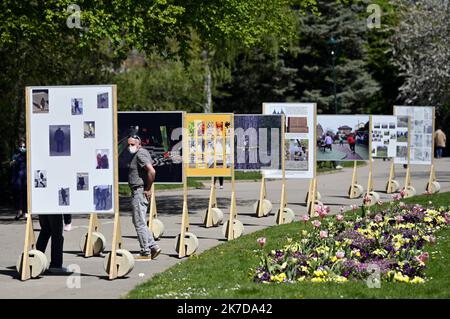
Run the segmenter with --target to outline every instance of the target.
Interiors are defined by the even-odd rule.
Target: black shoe
[[[157,245],[156,245],[151,248],[151,258],[154,259],[160,254],[161,250],[161,248]]]

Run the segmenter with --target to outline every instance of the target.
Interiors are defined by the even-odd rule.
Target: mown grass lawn
[[[382,282],[380,288],[368,288],[365,281],[350,281],[342,284],[332,283],[313,283],[309,282],[268,284],[253,283],[251,269],[257,266],[259,260],[256,239],[260,237],[267,237],[265,251],[280,248],[286,243],[288,238],[299,238],[300,232],[306,227],[302,221],[289,224],[270,227],[223,244],[209,250],[197,256],[193,256],[162,273],[157,275],[148,282],[140,285],[128,294],[127,298],[286,298],[440,298],[450,298],[450,229],[439,231],[436,245],[425,247],[431,256],[426,273],[429,280],[422,284],[388,283]],[[450,202],[450,193],[444,193],[433,195],[423,195],[404,200],[404,202],[426,205],[431,200],[435,206],[448,206]],[[357,213],[346,213],[347,218],[354,218]]]

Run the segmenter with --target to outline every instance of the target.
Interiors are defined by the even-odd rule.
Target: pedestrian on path
[[[132,193],[132,212],[133,210],[132,220],[136,230],[141,250],[138,259],[154,259],[160,254],[161,250],[155,241],[153,235],[147,226],[147,214],[151,192],[151,188],[155,178],[156,172],[152,165],[152,161],[150,153],[144,148],[142,148],[140,136],[133,135],[128,138],[128,150],[133,155],[130,162],[128,177],[128,183]]]
[[[63,214],[57,214],[51,215],[39,214],[39,221],[41,229],[38,239],[37,238],[36,248],[42,252],[45,253],[46,248],[49,240],[51,237],[51,259],[49,267],[49,272],[58,273],[66,273],[68,272],[67,268],[63,267],[63,245],[64,241],[63,232]]]
[[[443,154],[443,151],[446,146],[446,134],[442,131],[442,127],[439,126],[438,130],[436,130],[434,139],[435,137],[436,154],[436,158],[441,158]]]
[[[27,173],[26,150],[26,144],[22,139],[18,144],[18,148],[12,159],[10,163],[12,174],[12,189],[16,211],[15,221],[23,217],[27,218]]]

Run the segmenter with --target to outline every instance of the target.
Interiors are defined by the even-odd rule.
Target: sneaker
[[[223,186],[220,186],[220,189],[223,189]]]
[[[66,224],[68,225],[64,225],[64,231],[71,231],[72,225],[70,224]]]
[[[151,248],[151,258],[154,259],[160,254],[161,250],[161,248],[157,245],[156,245]]]

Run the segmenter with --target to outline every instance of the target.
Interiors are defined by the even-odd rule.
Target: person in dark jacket
[[[24,141],[19,141],[18,148],[11,161],[10,164],[12,172],[12,181],[11,179],[14,200],[16,212],[15,220],[19,220],[22,217],[27,217],[27,174],[26,151],[26,146]]]

